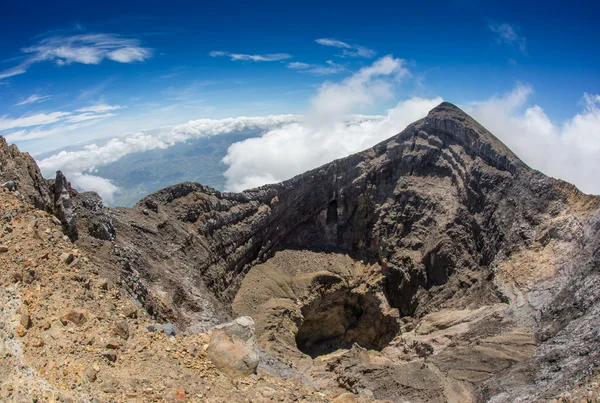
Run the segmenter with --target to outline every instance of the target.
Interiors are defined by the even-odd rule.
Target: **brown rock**
[[[51,323],[50,322],[46,320],[43,320],[39,322],[38,325],[42,330],[46,330],[50,329],[51,325]]]
[[[339,403],[353,403],[357,402],[353,394],[349,393],[345,393],[341,395],[332,400],[332,402]]]
[[[68,265],[72,263],[74,259],[74,258],[73,254],[69,253],[64,253],[60,256],[60,260],[64,263]]]
[[[122,312],[125,317],[127,318],[136,319],[138,315],[137,314],[137,308],[131,305],[129,305],[124,308]]]
[[[30,315],[26,314],[22,314],[20,318],[20,324],[26,329],[30,329],[32,325],[32,321]]]
[[[17,325],[15,329],[15,333],[20,337],[24,337],[27,333],[27,330],[21,325]]]
[[[97,378],[97,373],[94,368],[90,367],[89,367],[85,370],[84,374],[87,380],[91,382],[94,382]]]
[[[238,318],[231,322],[215,327],[212,333],[210,343],[207,352],[208,356],[216,367],[231,376],[247,376],[255,373],[259,362],[258,347],[257,348],[254,332],[254,321],[248,316]]]
[[[81,326],[86,320],[85,314],[81,311],[71,310],[65,315],[60,318],[61,324],[65,325],[69,322],[71,322],[77,325],[77,326]]]
[[[110,362],[116,362],[117,358],[117,354],[113,351],[111,350],[104,350],[101,355]]]
[[[113,339],[109,341],[108,341],[105,346],[108,349],[116,350],[121,348],[122,346],[122,344],[119,340]]]
[[[125,321],[119,321],[113,328],[113,333],[118,336],[125,340],[129,339],[129,327],[127,322]]]

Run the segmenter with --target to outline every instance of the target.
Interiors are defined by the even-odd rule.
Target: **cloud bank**
[[[526,163],[533,168],[540,170],[547,175],[565,180],[576,185],[581,190],[587,193],[600,194],[600,183],[597,179],[600,174],[600,161],[598,157],[600,150],[600,95],[584,94],[581,103],[581,111],[570,118],[559,124],[553,122],[539,105],[527,106],[527,100],[534,90],[531,86],[519,84],[510,92],[500,97],[493,97],[485,101],[467,104],[463,108],[493,133]]]
[[[21,49],[24,54],[25,59],[18,65],[0,72],[0,80],[25,73],[31,65],[42,62],[53,62],[60,67],[74,63],[89,64],[98,64],[106,59],[121,63],[143,62],[152,56],[152,49],[141,47],[139,40],[120,37],[115,34],[101,33],[99,34],[82,34],[70,36],[56,36],[45,38],[32,46]]]
[[[312,108],[308,115],[300,121],[268,132],[261,137],[250,139],[231,145],[223,162],[230,166],[226,172],[228,190],[237,191],[287,179],[331,161],[365,149],[400,132],[410,123],[425,116],[429,110],[442,102],[442,98],[412,98],[400,102],[379,119],[349,120],[343,118],[343,113],[353,109],[359,108],[386,97],[392,85],[389,75],[377,85],[381,88],[375,90],[370,84],[373,78],[367,71],[361,71],[338,85],[324,84],[312,102]],[[533,91],[531,86],[518,84],[513,90],[502,96],[495,96],[483,101],[471,102],[460,106],[486,127],[510,148],[528,165],[550,176],[562,179],[574,184],[585,193],[600,194],[600,158],[600,95],[584,94],[581,103],[581,111],[560,124],[552,122],[542,108],[537,105],[528,106],[528,100]],[[320,116],[319,124],[313,124],[311,117]],[[379,70],[376,62],[370,69]],[[387,63],[394,64],[393,59],[387,59]]]
[[[275,115],[263,117],[243,117],[218,120],[205,119],[195,120],[184,124],[151,131],[144,131],[111,139],[103,145],[90,144],[78,151],[63,151],[50,157],[37,161],[42,173],[48,177],[52,176],[56,170],[62,170],[77,189],[97,191],[109,204],[112,200],[114,195],[119,189],[108,180],[94,174],[98,167],[104,166],[117,161],[129,154],[138,153],[156,149],[164,149],[189,140],[251,130],[269,130],[296,121],[297,117],[293,115]]]
[[[228,190],[237,191],[283,180],[331,161],[365,149],[397,133],[410,123],[424,116],[428,111],[441,102],[441,98],[428,99],[414,98],[400,102],[383,117],[365,119],[351,116],[367,107],[392,98],[394,88],[397,83],[409,75],[404,60],[386,56],[365,67],[339,83],[324,83],[311,101],[311,108],[301,121],[269,131],[260,138],[253,138],[231,145],[223,161],[230,166],[225,173]]]

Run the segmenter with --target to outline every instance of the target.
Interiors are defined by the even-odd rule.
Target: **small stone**
[[[64,253],[60,256],[60,260],[64,263],[68,265],[72,263],[74,259],[74,257],[72,253]]]
[[[38,325],[42,330],[46,330],[50,329],[51,325],[49,321],[45,320],[41,320]]]
[[[183,402],[187,400],[186,392],[183,390],[175,390],[173,393],[173,398],[177,401],[181,401]]]
[[[117,354],[113,351],[109,351],[107,350],[102,352],[102,356],[108,360],[110,362],[116,362],[117,358]]]
[[[32,346],[37,348],[42,347],[46,344],[45,343],[44,340],[40,339],[34,339],[32,343]]]
[[[17,336],[22,337],[23,337],[27,334],[27,330],[21,325],[17,325],[15,329]]]
[[[32,325],[32,321],[30,315],[26,314],[22,314],[20,318],[20,324],[26,329],[30,329]]]
[[[113,328],[113,333],[119,336],[125,340],[129,339],[129,327],[126,321],[119,321]]]
[[[23,274],[20,272],[13,272],[12,275],[13,280],[15,283],[24,281],[23,280]]]
[[[118,340],[113,339],[113,340],[108,341],[105,346],[107,349],[116,350],[121,348],[122,347],[122,343]]]
[[[90,367],[88,367],[85,371],[84,373],[86,378],[91,382],[93,382],[96,380],[97,376],[97,371]]]
[[[137,318],[137,308],[133,306],[129,305],[123,309],[123,315],[128,318],[134,319]]]
[[[4,246],[0,246],[0,253],[5,253],[9,251],[8,247]]]
[[[66,325],[69,321],[77,325],[77,326],[81,326],[86,320],[85,314],[84,313],[79,311],[72,310],[67,313],[67,314],[60,318],[61,324]]]

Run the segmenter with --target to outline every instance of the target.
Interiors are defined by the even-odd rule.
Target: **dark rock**
[[[70,185],[63,173],[60,171],[56,171],[56,178],[53,186],[54,200],[55,214],[62,224],[70,238],[74,241],[78,238],[77,220],[70,194]]]
[[[102,352],[102,356],[110,362],[116,362],[117,358],[117,356],[116,352],[110,350],[106,350]]]

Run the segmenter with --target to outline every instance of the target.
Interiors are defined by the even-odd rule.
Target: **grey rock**
[[[56,172],[56,178],[53,187],[54,199],[55,215],[61,222],[72,241],[78,239],[77,219],[70,193],[70,185],[61,170]]]

